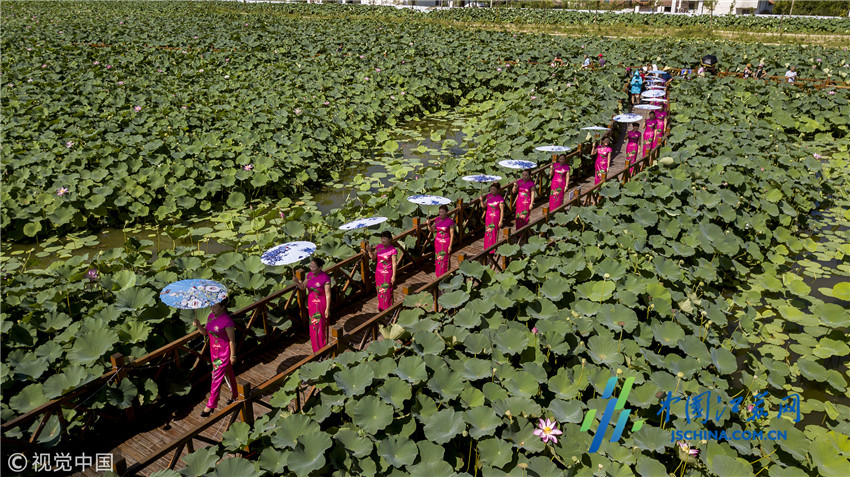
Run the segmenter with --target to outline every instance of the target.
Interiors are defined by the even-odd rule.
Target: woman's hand
[[[235,364],[236,360],[236,359],[235,355],[231,354],[230,357],[230,361],[231,365]]]
[[[193,320],[193,325],[198,328],[200,328],[200,322],[196,319]]]

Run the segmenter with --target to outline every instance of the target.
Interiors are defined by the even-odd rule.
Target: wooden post
[[[415,253],[416,248],[422,245],[421,242],[421,234],[420,217],[413,217],[413,226],[415,230],[416,241],[414,246],[414,250],[411,256],[413,257],[414,263],[418,265],[420,263],[422,254],[420,252],[419,254]],[[419,249],[422,250],[423,247]]]
[[[361,252],[365,254],[361,262],[361,271],[360,269],[361,276],[364,286],[364,288],[367,292],[371,290],[372,286],[374,286],[374,282],[370,280],[368,274],[370,269],[369,266],[369,256],[366,251],[367,247],[367,241],[361,241]]]
[[[127,470],[127,465],[125,457],[121,453],[117,451],[112,451],[112,471],[119,475],[124,474]]]
[[[624,184],[628,181],[629,177],[629,169],[631,165],[631,161],[627,158],[625,162],[625,168],[623,172],[621,183]]]
[[[463,199],[457,199],[457,205],[458,211],[456,217],[455,216],[457,239],[458,237],[458,243],[463,243],[464,237],[464,216]]]
[[[299,311],[299,315],[301,322],[299,325],[309,329],[309,319],[307,309],[307,303],[305,291],[297,288],[297,302]],[[303,273],[303,269],[299,269],[294,272],[296,277],[299,281],[303,281],[304,277]]]
[[[254,417],[252,400],[249,396],[251,392],[251,383],[244,381],[242,381],[237,384],[237,390],[242,401],[240,405],[240,419],[248,425],[253,427],[254,421]],[[250,446],[246,445],[243,449],[247,452],[250,452]]]
[[[548,222],[549,218],[549,208],[548,206],[544,206],[543,208],[544,222]]]
[[[340,329],[335,328],[331,328],[330,330],[332,338],[333,338],[336,344],[336,348],[334,356],[337,356],[345,350],[344,336]]]

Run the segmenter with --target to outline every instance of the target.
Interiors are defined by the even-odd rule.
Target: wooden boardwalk
[[[131,426],[108,433],[110,437],[86,446],[94,452],[111,452],[124,458],[128,467],[148,459],[164,447],[205,423],[209,418],[203,418],[199,415],[205,408],[209,390],[207,380],[203,386],[196,386],[188,396],[171,400],[137,418]],[[309,337],[304,331],[284,339],[279,339],[260,352],[245,356],[245,360],[236,363],[237,382],[247,382],[256,388],[313,354]],[[345,331],[345,335],[377,314],[377,296],[373,293],[363,298],[332,310],[330,328]],[[403,301],[405,287],[413,294],[434,278],[434,264],[430,259],[417,268],[400,271],[394,291],[394,302]],[[220,441],[223,433],[229,425],[226,418],[211,425],[185,447],[173,468],[179,469],[185,465],[182,458],[189,453]],[[625,169],[625,146],[621,137],[622,128],[618,127],[615,132],[609,177]],[[457,266],[457,254],[474,257],[484,249],[483,234],[470,239],[452,254],[452,266]],[[144,468],[141,475],[148,475],[168,468],[173,462],[169,454]],[[595,184],[591,177],[570,178],[569,191],[579,187],[585,192]],[[530,216],[530,222],[543,216],[548,198],[539,198]],[[219,406],[221,411],[231,394],[226,383],[222,388]],[[262,405],[252,406],[255,419],[270,411]],[[512,214],[508,213],[504,224],[515,231]],[[75,475],[95,476],[100,474],[91,469]],[[362,336],[354,335],[351,341],[357,344]],[[268,406],[270,396],[265,396],[260,400]]]

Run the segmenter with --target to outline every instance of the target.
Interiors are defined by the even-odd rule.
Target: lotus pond
[[[1,416],[7,420],[102,374],[112,353],[139,356],[185,334],[192,319],[156,301],[158,289],[182,277],[212,278],[226,284],[239,307],[280,287],[286,271],[261,265],[259,254],[277,242],[313,238],[323,258],[340,259],[353,251],[349,237],[333,230],[352,217],[379,214],[389,217],[388,230],[409,228],[418,208],[404,199],[415,192],[469,199],[481,193],[456,179],[468,173],[497,173],[496,158],[546,160],[532,149],[539,144],[576,144],[586,139],[579,127],[607,123],[625,99],[621,70],[584,71],[547,64],[556,53],[577,63],[585,48],[603,47],[612,62],[690,64],[707,51],[765,59],[776,68],[821,57],[823,74],[848,74],[849,53],[834,49],[660,40],[566,39],[397,22],[389,18],[321,18],[294,20],[221,6],[122,3],[115,10],[18,3],[3,8],[3,214]],[[554,244],[539,239],[498,250],[514,259],[508,273],[498,274],[470,262],[444,288],[441,314],[408,309],[380,343],[306,368],[294,378],[319,385],[321,393],[302,414],[288,415],[289,386],[273,400],[279,409],[253,425],[234,424],[222,443],[189,456],[184,475],[374,474],[489,475],[844,475],[850,454],[847,393],[850,164],[846,90],[805,91],[787,86],[729,79],[700,79],[673,84],[673,131],[665,151],[673,165],[653,167],[625,186],[607,185],[602,208],[572,208],[543,228]],[[740,397],[740,410],[712,422],[712,429],[786,431],[785,441],[690,441],[700,455],[682,457],[669,432],[704,428],[686,417],[684,398],[709,390],[726,402]],[[626,406],[643,427],[588,454],[595,428],[580,430],[587,410],[605,408],[604,389],[610,377],[635,378]],[[126,408],[190,391],[177,372],[166,385],[138,378],[94,396],[89,406]],[[139,227],[149,222],[192,244],[158,248],[150,238],[128,236],[122,246],[91,253],[76,250],[94,244],[102,227]],[[45,267],[8,243],[36,239],[61,257]],[[354,192],[343,207],[320,211],[317,190],[337,186]],[[801,393],[803,421],[776,416],[781,398]],[[533,433],[540,418],[558,421],[559,442],[544,442]],[[460,123],[423,134],[415,121],[436,114]],[[661,393],[681,397],[667,423],[660,420]],[[768,418],[751,419],[758,394],[767,390]],[[248,443],[261,456],[249,461],[237,452]],[[184,233],[178,226],[193,218],[207,221]],[[59,444],[56,433],[44,432],[42,445]],[[212,242],[232,250],[215,253]]]

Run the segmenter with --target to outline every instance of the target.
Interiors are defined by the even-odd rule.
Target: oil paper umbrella
[[[613,117],[614,121],[622,123],[632,123],[641,121],[643,118],[641,115],[632,113],[628,113],[624,114],[621,114]]]
[[[420,194],[408,197],[407,200],[412,203],[417,204],[417,209],[421,209],[421,206],[432,205],[447,205],[451,203],[451,199],[441,196]]]
[[[641,93],[641,97],[644,98],[660,98],[665,96],[667,94],[663,91],[659,90],[648,90]]]
[[[566,152],[571,150],[571,148],[566,146],[539,146],[534,149],[541,152],[548,152],[552,154],[553,163],[556,159],[556,155],[559,153]]]
[[[382,223],[389,219],[386,217],[377,216],[375,217],[371,217],[360,219],[358,219],[340,226],[339,229],[346,231],[361,229]]]
[[[647,102],[656,103],[663,103],[667,102],[667,100],[663,98],[647,98],[646,100]]]
[[[275,266],[286,265],[300,261],[310,256],[315,252],[317,247],[314,243],[307,241],[296,241],[278,245],[264,252],[261,257],[261,262],[267,265]]]
[[[461,179],[468,182],[483,183],[489,183],[498,181],[502,179],[502,176],[493,175],[477,174],[479,175],[470,175],[462,177]]]
[[[665,73],[665,71],[655,69],[657,70],[651,70],[648,72],[649,74],[660,75]]]
[[[594,139],[597,139],[603,132],[607,132],[610,128],[598,126],[591,126],[582,128],[580,129],[590,131]],[[592,137],[588,134],[587,139],[589,139]]]
[[[160,293],[160,299],[168,306],[180,309],[199,309],[209,307],[222,301],[228,296],[227,289],[221,284],[212,280],[200,279],[188,279],[178,281],[170,284],[163,288]]]
[[[498,163],[500,166],[513,169],[531,169],[537,167],[537,163],[531,161],[517,160],[503,160]]]
[[[654,105],[648,104],[641,104],[633,106],[633,109],[645,110],[649,111],[660,110],[661,106]]]

